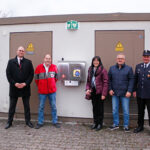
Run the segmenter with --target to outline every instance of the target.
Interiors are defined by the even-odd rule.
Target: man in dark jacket
[[[147,106],[148,113],[149,119],[149,126],[150,124],[150,50],[144,50],[143,55],[143,63],[141,63],[136,66],[135,73],[135,88],[133,94],[134,97],[137,97],[138,111],[138,126],[135,130],[134,128],[134,133],[136,133],[140,132],[144,130],[144,122],[145,106]]]
[[[130,97],[133,89],[134,81],[134,77],[132,68],[126,65],[125,62],[125,55],[123,54],[118,54],[117,57],[117,64],[111,67],[110,68],[108,75],[109,75],[109,93],[112,97],[112,102],[113,120],[113,124],[110,128],[111,130],[118,129],[119,127],[119,101],[121,101],[122,105],[124,120],[124,131],[127,132],[129,131],[129,107]]]
[[[30,93],[30,85],[33,79],[34,73],[34,71],[33,66],[31,61],[25,58],[24,57],[25,52],[24,47],[20,46],[17,51],[17,55],[14,59],[10,59],[8,62],[7,68],[6,71],[7,78],[10,85],[10,90],[9,94],[10,98],[10,104],[8,117],[8,121],[5,128],[6,129],[10,128],[12,125],[14,115],[18,98],[18,97],[22,97],[23,102],[24,106],[24,110],[25,116],[26,125],[32,128],[33,126],[31,122],[30,121],[30,112],[29,99],[31,94]]]

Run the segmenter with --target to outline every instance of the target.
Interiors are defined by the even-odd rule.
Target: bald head
[[[47,54],[43,57],[46,58],[51,58],[51,55],[49,54]]]
[[[23,46],[19,46],[16,53],[17,53],[17,56],[21,58],[24,57],[25,51],[24,47]]]
[[[50,66],[51,64],[51,55],[50,54],[46,54],[44,58],[44,62],[46,66]]]

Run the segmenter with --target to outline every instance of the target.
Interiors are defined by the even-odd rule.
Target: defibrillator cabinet
[[[58,64],[58,79],[62,81],[63,82],[65,86],[80,86],[78,85],[82,82],[85,82],[85,69],[86,63],[83,61],[59,61]]]

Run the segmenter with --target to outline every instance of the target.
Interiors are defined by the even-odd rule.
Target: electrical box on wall
[[[80,86],[78,85],[82,82],[85,82],[85,62],[83,61],[59,61],[58,64],[58,79],[62,81],[63,81],[65,86]]]

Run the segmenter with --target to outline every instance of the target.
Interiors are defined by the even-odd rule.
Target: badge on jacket
[[[54,78],[55,75],[53,74],[49,75],[52,77],[50,78]]]
[[[139,70],[138,68],[137,73],[140,73],[140,69]]]
[[[150,78],[150,74],[148,74],[147,77]]]

